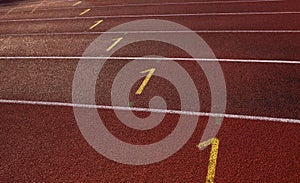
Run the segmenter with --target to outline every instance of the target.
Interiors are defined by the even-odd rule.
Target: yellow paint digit
[[[97,22],[89,28],[90,30],[94,28],[98,25],[104,21],[102,20],[97,20],[99,21],[95,21]]]
[[[139,88],[136,92],[135,94],[139,95],[140,94],[141,94],[143,90],[149,81],[155,71],[155,68],[150,68],[152,69],[145,70],[139,73],[145,74],[143,73],[148,73],[146,77]]]
[[[209,161],[208,170],[206,178],[206,183],[213,183],[214,181],[216,167],[218,152],[219,144],[219,140],[216,138],[214,138],[207,141],[201,143],[196,146],[199,148],[205,147],[207,146],[211,144],[212,144],[212,148],[211,149]]]
[[[114,39],[115,41],[110,47],[105,50],[108,51],[109,51],[119,43],[123,38],[124,37],[119,37],[121,38]]]
[[[79,1],[75,3],[71,6],[76,6],[82,3],[82,1]]]
[[[80,12],[80,16],[84,15],[85,14],[91,10],[92,9],[88,9],[84,10],[81,14]]]

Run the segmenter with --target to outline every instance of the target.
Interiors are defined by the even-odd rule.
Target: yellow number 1
[[[202,148],[207,146],[211,144],[212,144],[212,146],[210,154],[208,169],[206,180],[206,183],[213,183],[214,181],[215,172],[217,160],[219,144],[219,139],[215,138],[214,138],[207,141],[201,143],[197,145],[198,148]]]
[[[119,43],[123,38],[124,37],[119,37],[121,38],[114,39],[112,39],[116,41],[110,46],[110,47],[105,50],[108,51],[109,51]]]
[[[146,77],[139,88],[136,92],[135,94],[139,95],[140,94],[141,94],[143,90],[149,81],[151,77],[155,71],[155,68],[150,68],[152,69],[145,70],[141,72],[139,72],[143,74],[148,72],[147,76]]]

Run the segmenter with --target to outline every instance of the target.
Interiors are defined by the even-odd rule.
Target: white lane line
[[[243,0],[245,1],[238,0],[239,1],[235,0],[231,1],[213,1],[195,2],[176,2],[158,3],[141,3],[123,4],[119,4],[103,5],[93,6],[93,9],[98,8],[118,7],[132,7],[151,6],[162,6],[181,5],[188,5],[205,4],[209,4],[207,5],[213,4],[211,5],[218,4],[241,4],[254,3],[273,2],[283,2],[283,0]],[[65,7],[61,8],[49,8],[39,9],[42,10],[65,10],[72,9],[85,8],[89,8],[87,7],[80,7],[76,8],[72,7]]]
[[[186,14],[150,14],[130,15],[104,15],[85,17],[72,17],[52,18],[37,18],[21,19],[17,19],[1,20],[0,23],[19,22],[41,21],[51,21],[68,20],[89,19],[93,19],[114,18],[136,18],[157,17],[179,17],[200,16],[231,16],[260,15],[295,15],[300,14],[300,11],[286,11],[282,12],[226,12],[222,13],[222,12],[218,13],[214,12],[215,13],[206,13]]]
[[[66,103],[56,102],[34,101],[14,100],[10,100],[0,99],[0,103],[13,104],[18,104],[37,105],[56,106],[71,107],[100,109],[113,110],[131,111],[144,112],[162,113],[171,114],[185,115],[198,116],[210,117],[221,118],[241,119],[243,120],[255,120],[266,121],[279,122],[292,123],[296,123],[300,124],[300,119],[278,118],[262,116],[256,116],[244,115],[232,114],[210,113],[204,112],[184,111],[174,110],[158,109],[140,108],[132,107],[112,106],[98,105],[82,104]]]
[[[10,57],[0,56],[0,60],[12,60],[33,59],[38,59],[45,60],[49,59],[58,60],[76,60],[80,59],[95,60],[109,60],[107,59],[114,60],[151,60],[149,61],[157,60],[157,58],[153,57],[90,57],[70,56],[22,56]],[[300,64],[300,61],[286,60],[267,60],[247,59],[221,59],[201,58],[159,58],[160,61],[196,61],[223,62],[230,62],[251,63],[261,63],[280,64]]]
[[[120,31],[108,32],[110,31],[105,32],[101,31],[93,32],[67,32],[39,33],[27,33],[13,34],[15,33],[9,34],[0,34],[0,37],[13,36],[50,36],[69,35],[91,35],[110,34],[162,34],[175,33],[173,34],[180,33],[178,34],[185,33],[300,33],[300,30],[206,30],[182,31],[179,30],[175,31],[158,31],[152,30],[154,31]]]

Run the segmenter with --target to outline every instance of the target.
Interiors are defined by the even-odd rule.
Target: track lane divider
[[[217,113],[203,112],[189,111],[171,110],[163,109],[139,108],[135,107],[113,106],[98,105],[88,104],[82,104],[57,102],[41,101],[34,101],[18,100],[14,100],[0,99],[0,104],[15,104],[32,105],[53,106],[71,107],[86,108],[98,109],[109,110],[132,111],[143,112],[151,112],[158,113],[171,114],[175,114],[193,116],[214,117],[227,118],[231,119],[250,120],[275,122],[288,123],[293,123],[300,124],[300,119],[281,118],[262,116],[255,116],[236,114],[229,114]]]

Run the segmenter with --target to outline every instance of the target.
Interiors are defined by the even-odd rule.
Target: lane
[[[205,40],[214,52],[217,58],[243,59],[282,60],[300,60],[299,33],[220,33],[200,33],[199,35]],[[0,49],[0,55],[3,56],[82,56],[84,51],[94,39],[95,39],[100,35],[96,34],[94,35],[66,35],[44,36],[22,36],[2,37]],[[153,52],[158,55],[162,53],[169,57],[189,57],[177,51],[168,52],[169,46],[162,44],[160,48],[156,48],[149,42],[145,42],[144,47],[149,46]],[[126,49],[120,50],[113,56],[125,56],[123,57],[138,56],[135,50],[136,46],[131,49]],[[107,48],[115,41],[112,40],[106,40]],[[114,37],[118,38],[123,35],[125,42],[126,40],[126,35],[122,34],[118,34]],[[153,34],[156,35],[169,35],[166,33]],[[182,35],[179,32],[178,35]],[[101,56],[100,52],[98,56]]]
[[[122,7],[114,6],[109,7],[103,6],[97,6],[93,5],[89,6],[81,6],[79,5],[75,7],[69,5],[61,7],[61,9],[46,9],[44,10],[39,8],[32,14],[32,8],[21,12],[15,11],[7,15],[2,19],[6,20],[10,20],[17,19],[20,17],[23,19],[34,18],[45,18],[52,17],[52,18],[65,16],[79,16],[80,13],[87,9],[92,9],[84,16],[95,16],[100,15],[104,16],[111,15],[129,15],[152,14],[170,14],[177,13],[175,14],[193,13],[191,14],[200,13],[204,13],[219,12],[223,13],[230,12],[254,12],[252,11],[266,12],[299,11],[299,6],[295,5],[291,6],[291,3],[283,1],[277,1],[273,2],[263,2],[255,4],[251,3],[218,4],[187,4],[181,5],[179,4],[155,6],[127,6]]]
[[[261,116],[284,118],[299,119],[300,110],[298,100],[300,96],[298,88],[300,77],[299,67],[293,64],[235,63],[220,63],[224,74],[227,90],[227,106],[226,113],[233,114]],[[0,85],[0,99],[39,101],[72,102],[72,84],[78,60],[3,60],[0,65],[2,70],[1,75],[2,81]],[[157,95],[165,97],[170,103],[168,109],[180,110],[180,101],[177,100],[178,97],[176,88],[169,86],[171,84],[162,79],[154,77],[149,85],[147,91],[142,95],[136,97],[132,91],[131,100],[135,103],[135,107],[143,107],[148,108],[148,101],[153,97]],[[99,75],[96,87],[97,104],[102,105],[111,105],[111,87],[115,77],[119,70],[129,61],[119,60],[113,60],[107,63]],[[193,62],[180,61],[179,64],[186,69],[193,79],[198,90],[201,103],[201,112],[209,112],[211,103],[210,89],[203,71]],[[137,90],[142,81],[137,81],[131,91]],[[147,53],[145,50],[139,53]],[[159,62],[156,68],[160,68]],[[158,86],[164,86],[163,90]]]
[[[83,7],[88,7],[92,6],[97,7],[101,6],[102,7],[124,7],[147,6],[168,6],[179,5],[196,4],[194,5],[201,4],[205,5],[208,4],[238,4],[242,3],[243,4],[262,3],[269,2],[269,3],[285,1],[283,0],[250,0],[242,1],[232,0],[226,1],[228,0],[214,1],[191,1],[183,2],[179,0],[173,1],[164,2],[158,1],[143,1],[129,0],[123,1],[119,0],[119,1],[114,0],[114,1],[109,0],[105,1],[96,1],[90,0],[82,1],[78,0],[72,1],[74,0],[66,1],[62,0],[59,0],[55,1],[47,2],[42,3],[39,9],[41,10],[52,9],[60,9],[60,8],[69,6],[76,7],[80,6]],[[36,2],[32,4],[28,3],[28,1],[24,4],[21,5],[23,6],[18,6],[18,8],[15,12],[25,11],[29,8],[31,8],[37,4],[40,4],[41,1]],[[5,6],[15,5],[16,4],[10,3],[5,3]],[[6,11],[10,9],[8,9],[4,8],[0,11]]]
[[[205,182],[210,147],[200,152],[195,146],[201,136],[204,118],[200,118],[197,128],[189,142],[176,154],[162,162],[145,166],[132,166],[120,164],[107,159],[93,150],[82,137],[73,116],[72,108],[22,105],[0,105],[1,113],[6,113],[1,118],[2,139],[1,148],[1,161],[6,166],[1,166],[1,180],[66,181],[72,180],[85,181],[129,181],[133,182],[144,181],[158,181],[163,180],[168,182],[172,181]],[[285,182],[298,182],[297,171],[299,167],[299,158],[297,154],[299,150],[298,137],[299,125],[293,124],[270,123],[261,121],[254,121],[232,120],[225,119],[221,130],[218,136],[220,143],[215,182],[232,181],[236,182],[259,181],[272,182],[276,181]],[[127,136],[119,130],[112,133],[133,142],[134,136]],[[111,120],[110,111],[102,111],[107,121]],[[137,136],[139,140],[146,140],[149,136]],[[172,126],[173,121],[166,124],[166,126]],[[152,137],[158,137],[154,131]],[[117,130],[120,125],[114,124]]]
[[[287,14],[285,15],[252,15],[214,16],[204,16],[162,17],[144,17],[147,19],[159,19],[172,21],[188,27],[192,30],[266,30],[300,30],[299,24],[295,24],[295,22],[300,16],[300,14],[291,15]],[[90,32],[97,31],[104,32],[115,26],[132,21],[141,19],[136,17],[128,18],[107,18],[99,16],[94,17],[90,17],[87,19],[82,19],[82,17],[72,18],[70,20],[58,19],[46,19],[42,21],[22,22],[1,22],[0,31],[1,35],[14,34],[22,34],[45,33],[53,33],[74,32],[78,33],[81,32]],[[91,30],[88,29],[99,20],[103,20],[103,22]],[[271,21],[276,19],[276,22]],[[153,30],[155,30],[154,26]]]

